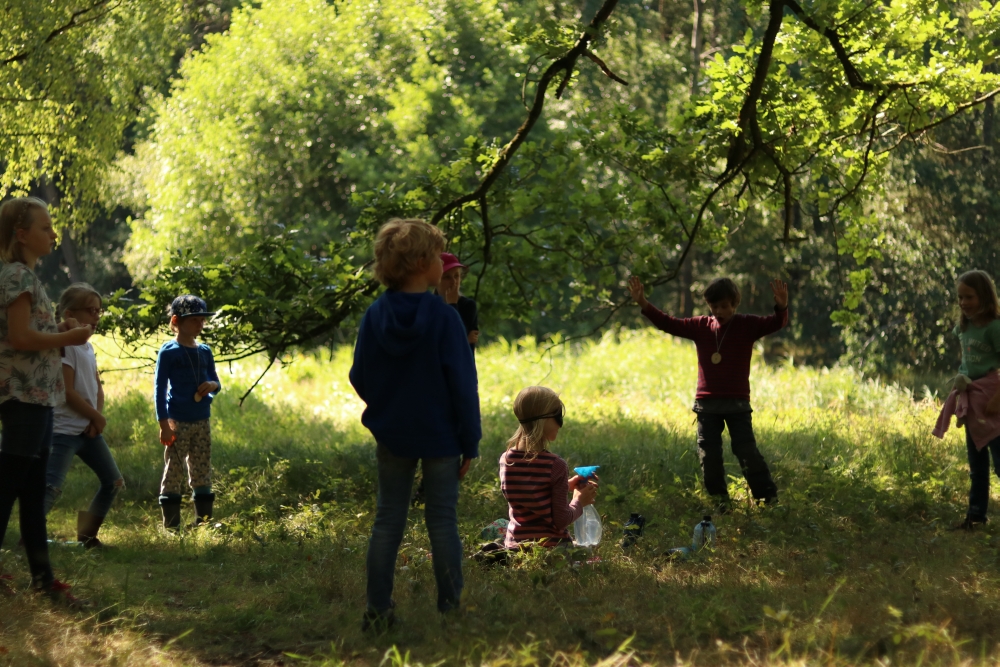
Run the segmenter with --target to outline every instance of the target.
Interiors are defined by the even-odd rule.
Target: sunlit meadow
[[[152,370],[119,358],[111,340],[98,342],[108,398],[106,434],[128,484],[101,533],[109,548],[101,552],[54,545],[55,569],[93,606],[83,614],[55,608],[26,591],[28,580],[13,520],[2,553],[2,571],[14,574],[18,594],[0,598],[0,665],[192,665],[489,664],[493,665],[756,664],[994,664],[999,662],[1000,544],[991,525],[973,534],[948,530],[961,519],[968,477],[961,430],[940,442],[929,435],[938,410],[934,399],[861,377],[850,369],[810,369],[755,360],[752,379],[755,430],[781,490],[781,504],[763,509],[751,504],[734,458],[726,454],[735,513],[717,518],[719,544],[688,561],[670,561],[667,550],[690,543],[692,528],[710,506],[699,482],[691,404],[696,376],[693,347],[651,331],[624,332],[582,345],[544,349],[529,341],[492,344],[477,353],[484,428],[481,457],[463,483],[459,525],[469,556],[477,549],[482,527],[507,513],[497,482],[496,462],[515,424],[509,405],[519,389],[544,383],[560,393],[568,408],[567,422],[552,449],[574,465],[600,464],[603,485],[597,502],[606,533],[594,563],[577,566],[535,553],[506,568],[487,569],[468,559],[464,610],[443,619],[435,610],[429,546],[417,508],[400,554],[395,586],[400,626],[377,638],[359,632],[364,602],[364,553],[374,505],[374,445],[358,418],[363,407],[347,380],[351,348],[296,359],[268,373],[241,407],[238,399],[264,368],[259,358],[219,367],[225,389],[213,406],[213,459],[218,497],[214,527],[171,535],[160,530],[156,497],[163,458],[151,405]],[[77,462],[49,524],[55,541],[71,540],[76,509],[84,509],[96,485],[91,472]],[[620,548],[621,527],[632,511],[648,517],[644,538],[627,553]]]

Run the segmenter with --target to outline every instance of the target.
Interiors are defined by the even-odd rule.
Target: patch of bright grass
[[[575,347],[544,351],[529,340],[491,345],[477,353],[484,424],[481,458],[464,482],[459,514],[467,554],[476,550],[480,528],[506,513],[495,464],[516,423],[509,408],[516,391],[532,383],[559,390],[568,408],[567,422],[552,449],[574,465],[601,464],[602,486],[597,505],[606,526],[597,564],[578,567],[536,553],[507,569],[485,569],[468,560],[464,612],[444,619],[436,613],[428,541],[417,509],[401,549],[395,595],[402,624],[380,638],[361,635],[365,549],[375,501],[374,445],[358,419],[363,406],[346,380],[352,349],[302,358],[269,373],[241,408],[237,400],[264,366],[259,358],[220,368],[226,389],[212,406],[217,527],[173,536],[160,531],[156,498],[163,457],[150,402],[152,375],[131,369],[105,373],[109,440],[127,483],[101,534],[111,548],[99,553],[70,547],[52,549],[57,572],[95,605],[83,614],[55,609],[26,593],[0,599],[0,665],[347,664],[484,664],[499,665],[867,663],[993,664],[999,661],[1000,541],[991,525],[973,534],[948,531],[962,516],[968,483],[962,431],[941,442],[929,436],[938,407],[905,389],[862,378],[851,370],[754,365],[752,377],[755,430],[781,490],[777,508],[753,507],[734,459],[727,457],[735,513],[717,518],[719,547],[684,563],[668,560],[666,550],[690,543],[691,530],[709,506],[698,477],[692,399],[696,375],[693,347],[651,331],[636,331]],[[85,508],[96,485],[90,471],[77,462],[49,524],[55,539],[73,539],[76,510]],[[3,567],[23,589],[28,583],[13,521],[3,551]],[[646,536],[627,554],[617,544],[630,511],[647,516]],[[103,353],[102,369],[133,366]]]

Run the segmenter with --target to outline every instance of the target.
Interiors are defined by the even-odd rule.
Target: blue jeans
[[[991,441],[981,450],[977,450],[966,427],[966,436],[967,450],[970,472],[970,483],[968,517],[975,519],[985,519],[987,515],[990,491],[990,458],[992,452],[993,466],[997,475],[1000,476],[1000,437]]]
[[[92,500],[88,511],[98,517],[106,517],[118,492],[125,483],[107,444],[101,435],[90,437],[83,434],[73,436],[55,433],[52,440],[52,449],[47,466],[46,483],[45,513],[48,513],[62,492],[62,487],[75,456],[79,456],[82,461],[92,469],[99,479],[100,486]]]
[[[383,614],[391,608],[395,569],[399,546],[405,532],[413,482],[418,461],[421,461],[425,493],[425,520],[432,548],[434,573],[438,590],[438,610],[443,612],[458,607],[463,586],[462,567],[462,544],[458,533],[457,514],[460,456],[422,459],[397,457],[380,443],[377,447],[378,475],[377,512],[369,543],[367,558],[367,610]]]

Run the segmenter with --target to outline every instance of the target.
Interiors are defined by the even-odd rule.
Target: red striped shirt
[[[750,389],[749,378],[753,344],[756,340],[781,329],[788,324],[788,309],[775,309],[774,314],[767,316],[735,314],[729,322],[721,326],[714,316],[702,316],[690,318],[677,318],[665,314],[650,304],[641,311],[655,327],[667,333],[695,341],[698,359],[698,381],[695,399],[712,398],[729,398],[750,399]],[[721,355],[721,362],[714,365],[710,359],[715,352]]]
[[[509,505],[509,521],[504,546],[511,548],[528,541],[538,541],[545,547],[573,541],[566,527],[582,515],[582,508],[575,502],[568,502],[568,467],[565,461],[551,452],[543,451],[533,458],[520,450],[506,450],[500,458],[499,472],[502,492]]]

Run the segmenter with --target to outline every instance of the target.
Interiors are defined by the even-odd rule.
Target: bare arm
[[[30,327],[31,319],[31,298],[29,293],[24,292],[8,305],[8,339],[10,344],[14,349],[24,351],[40,351],[67,346],[79,345],[85,343],[90,337],[92,330],[89,326],[78,327],[61,333],[53,334],[36,331]]]

